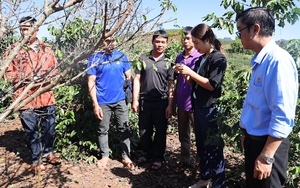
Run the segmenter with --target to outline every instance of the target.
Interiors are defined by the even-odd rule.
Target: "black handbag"
[[[125,79],[123,88],[125,93],[125,98],[126,104],[131,103],[132,101],[132,96],[133,98],[132,93],[132,80],[130,79],[128,80],[126,80]]]

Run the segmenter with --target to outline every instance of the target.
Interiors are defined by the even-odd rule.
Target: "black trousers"
[[[140,145],[142,149],[146,154],[147,160],[152,158],[154,162],[160,162],[164,160],[164,157],[166,145],[166,140],[167,120],[165,111],[168,104],[168,99],[163,99],[161,100],[140,100],[139,124],[140,141]]]
[[[260,154],[266,142],[267,138],[263,139],[257,137],[257,139],[246,134],[246,137],[244,143],[245,159],[246,181],[246,188],[282,188],[287,178],[288,155],[289,150],[290,146],[289,138],[284,139],[274,155],[275,161],[272,166],[271,174],[267,179],[260,180],[253,178],[253,173],[255,161]]]
[[[200,108],[198,107],[197,102],[194,102],[195,106],[194,107],[195,129],[197,152],[200,158],[200,179],[205,180],[212,179],[212,188],[225,188],[225,181],[226,183],[225,174],[225,161],[223,151],[223,141],[222,137],[218,133],[219,128],[215,119],[217,116],[217,111],[216,107]],[[208,140],[212,143],[207,143]],[[214,141],[211,141],[213,137]]]

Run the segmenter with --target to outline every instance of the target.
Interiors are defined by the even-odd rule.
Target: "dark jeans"
[[[25,131],[26,136],[26,140],[27,146],[31,155],[32,161],[33,163],[37,163],[41,157],[47,156],[52,153],[53,144],[56,124],[55,121],[55,105],[44,107],[34,109],[20,110],[20,116],[21,122]]]
[[[268,178],[261,180],[260,180],[253,178],[253,173],[255,161],[260,154],[264,146],[265,146],[266,140],[255,140],[251,138],[248,136],[246,136],[244,142],[245,161],[246,179],[246,187],[251,188],[282,188],[284,184],[287,177],[286,171],[287,173],[288,159],[288,154],[290,146],[289,140],[288,138],[284,139],[274,155],[275,161],[272,166],[272,169],[271,174]]]
[[[221,137],[218,133],[218,126],[214,120],[217,115],[217,111],[215,107],[207,108],[198,108],[197,103],[198,102],[194,102],[194,107],[195,130],[197,150],[200,158],[200,173],[201,179],[205,180],[212,179],[212,188],[221,188],[225,187],[225,159],[224,159],[222,143],[223,141]],[[209,139],[214,139],[214,142],[206,142],[211,140]]]
[[[168,99],[162,100],[153,100],[155,101],[140,100],[139,124],[140,141],[140,145],[145,153],[146,151],[146,158],[148,159],[152,158],[154,162],[160,162],[164,160],[164,157],[166,145],[166,137],[167,123],[167,119],[165,115],[165,111],[168,104]],[[154,132],[154,137],[152,140],[153,134]]]
[[[118,130],[120,133],[120,141],[122,153],[122,158],[125,158],[130,157],[130,130],[128,116],[128,107],[125,102],[125,100],[123,100],[116,103],[111,104],[99,105],[102,109],[103,113],[103,119],[100,121],[98,129],[98,139],[102,157],[109,157],[109,151],[108,134],[112,112],[114,112],[114,115],[117,121],[117,126]]]

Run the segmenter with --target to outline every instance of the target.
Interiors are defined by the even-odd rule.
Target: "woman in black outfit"
[[[193,86],[192,97],[194,112],[194,117],[197,151],[200,157],[200,172],[201,179],[195,184],[189,187],[192,188],[206,187],[212,181],[212,187],[217,188],[225,187],[225,162],[223,152],[222,139],[218,132],[218,126],[215,119],[217,115],[216,99],[221,96],[221,90],[227,63],[226,59],[222,51],[220,40],[217,40],[211,28],[205,24],[196,25],[191,32],[193,43],[198,52],[203,53],[196,62],[194,70],[192,70],[188,67],[184,65],[175,66],[175,72],[182,74],[189,83]],[[206,143],[207,138],[213,138],[219,140],[218,144],[210,142]]]

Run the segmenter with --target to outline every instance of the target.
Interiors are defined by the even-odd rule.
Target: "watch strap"
[[[274,157],[270,157],[265,155],[262,153],[259,155],[269,164],[273,164],[275,161]]]

